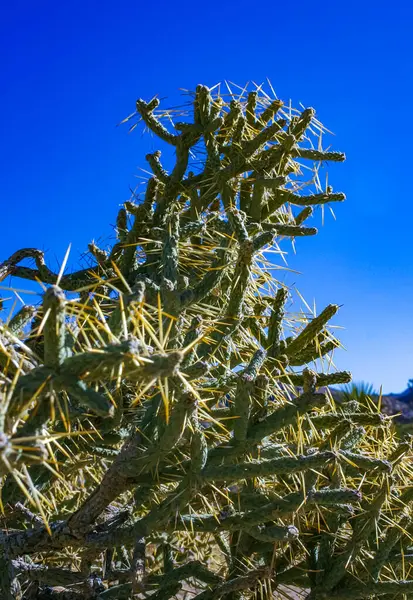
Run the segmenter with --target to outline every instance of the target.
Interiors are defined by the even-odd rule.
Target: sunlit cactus
[[[136,101],[136,112],[128,118],[134,128],[142,124],[174,152],[174,165],[158,151],[146,157],[154,176],[118,212],[116,223],[117,242],[108,249],[89,243],[89,265],[74,273],[52,273],[39,249],[20,249],[0,265],[0,281],[12,276],[42,282],[45,291],[38,306],[25,306],[0,322],[0,474],[1,478],[0,597],[6,599],[65,599],[172,598],[186,591],[199,600],[297,594],[315,600],[410,596],[413,592],[412,549],[410,439],[398,440],[391,422],[368,396],[335,404],[327,386],[350,382],[350,374],[333,369],[332,354],[340,346],[329,325],[339,308],[333,303],[318,313],[291,311],[292,292],[271,274],[274,263],[281,269],[283,240],[318,233],[308,222],[315,206],[343,201],[345,196],[321,184],[321,167],[325,161],[344,161],[343,153],[322,150],[324,129],[311,108],[298,111],[258,87],[250,90],[198,87],[185,108],[163,110],[157,99]],[[20,264],[30,258],[35,265]]]

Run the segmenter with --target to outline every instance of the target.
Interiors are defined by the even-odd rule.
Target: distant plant
[[[368,397],[377,396],[378,394],[373,385],[373,384],[362,381],[358,382],[352,382],[343,386],[342,390],[343,398],[347,401],[353,400],[362,401]]]

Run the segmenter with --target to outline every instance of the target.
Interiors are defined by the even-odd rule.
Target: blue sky
[[[407,0],[392,3],[377,1],[259,3],[212,0],[198,5],[193,2],[101,2],[72,0],[68,2],[15,0],[2,7],[0,17],[0,52],[2,65],[0,83],[0,192],[1,212],[0,261],[22,246],[44,248],[51,268],[63,259],[68,243],[72,242],[71,267],[92,238],[110,237],[118,206],[129,197],[129,187],[135,186],[147,152],[157,148],[151,138],[115,125],[133,111],[136,98],[167,97],[169,105],[179,100],[179,89],[229,80],[242,85],[248,81],[263,82],[268,76],[280,98],[316,108],[318,118],[336,134],[332,146],[347,153],[347,162],[330,169],[329,181],[336,191],[346,191],[348,201],[335,207],[336,220],[327,214],[323,228],[318,214],[313,223],[320,228],[319,236],[298,241],[296,255],[290,254],[289,265],[303,273],[291,279],[309,303],[315,302],[320,311],[329,302],[343,305],[335,322],[344,328],[339,335],[347,350],[336,354],[336,366],[352,370],[355,380],[365,380],[389,392],[402,391],[413,374],[413,297],[412,202],[409,191],[410,150],[413,127],[411,112],[413,46],[411,28],[413,8]]]

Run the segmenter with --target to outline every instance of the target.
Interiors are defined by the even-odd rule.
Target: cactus
[[[316,316],[289,312],[290,291],[269,274],[268,250],[278,250],[281,239],[315,235],[317,229],[305,225],[315,206],[344,200],[344,194],[321,189],[318,173],[322,161],[344,161],[343,153],[321,150],[323,128],[312,109],[297,111],[259,89],[232,94],[197,86],[190,112],[161,110],[159,100],[137,100],[135,118],[175,152],[175,165],[167,169],[159,152],[146,156],[153,173],[141,198],[136,196],[119,210],[116,223],[117,242],[109,249],[90,242],[90,266],[70,274],[51,272],[41,251],[28,248],[16,252],[0,265],[0,280],[10,276],[41,282],[47,287],[39,307],[24,307],[0,327],[0,458],[2,529],[0,540],[1,598],[130,598],[150,593],[155,598],[172,598],[189,584],[198,600],[233,599],[300,589],[310,600],[412,595],[411,513],[410,440],[398,440],[392,425],[367,398],[336,405],[326,386],[351,381],[348,372],[311,370],[340,345],[328,326],[339,307],[330,304]],[[19,264],[26,258],[34,259],[35,268]]]

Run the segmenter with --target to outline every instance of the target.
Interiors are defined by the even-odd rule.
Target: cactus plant
[[[109,249],[89,244],[90,266],[70,274],[51,272],[40,250],[24,248],[0,264],[0,280],[10,276],[40,281],[47,287],[39,307],[26,306],[0,325],[0,468],[1,482],[0,587],[3,598],[110,599],[153,595],[153,599],[174,597],[189,587],[197,600],[287,594],[291,586],[313,600],[409,595],[413,594],[410,503],[413,499],[409,439],[398,440],[391,423],[371,403],[352,399],[337,406],[325,386],[350,382],[350,373],[314,370],[339,344],[328,325],[339,308],[331,304],[317,315],[289,312],[290,290],[271,275],[270,250],[281,256],[280,241],[318,232],[306,224],[315,206],[344,201],[344,194],[321,189],[319,170],[324,161],[344,161],[344,154],[321,149],[323,128],[312,109],[297,111],[259,88],[232,93],[199,85],[191,98],[191,110],[162,110],[157,99],[137,101],[131,128],[141,123],[175,152],[175,163],[169,171],[162,163],[160,151],[146,156],[154,176],[147,181],[143,198],[135,196],[119,210],[116,226],[117,242]],[[35,268],[20,264],[26,258],[34,260]]]

